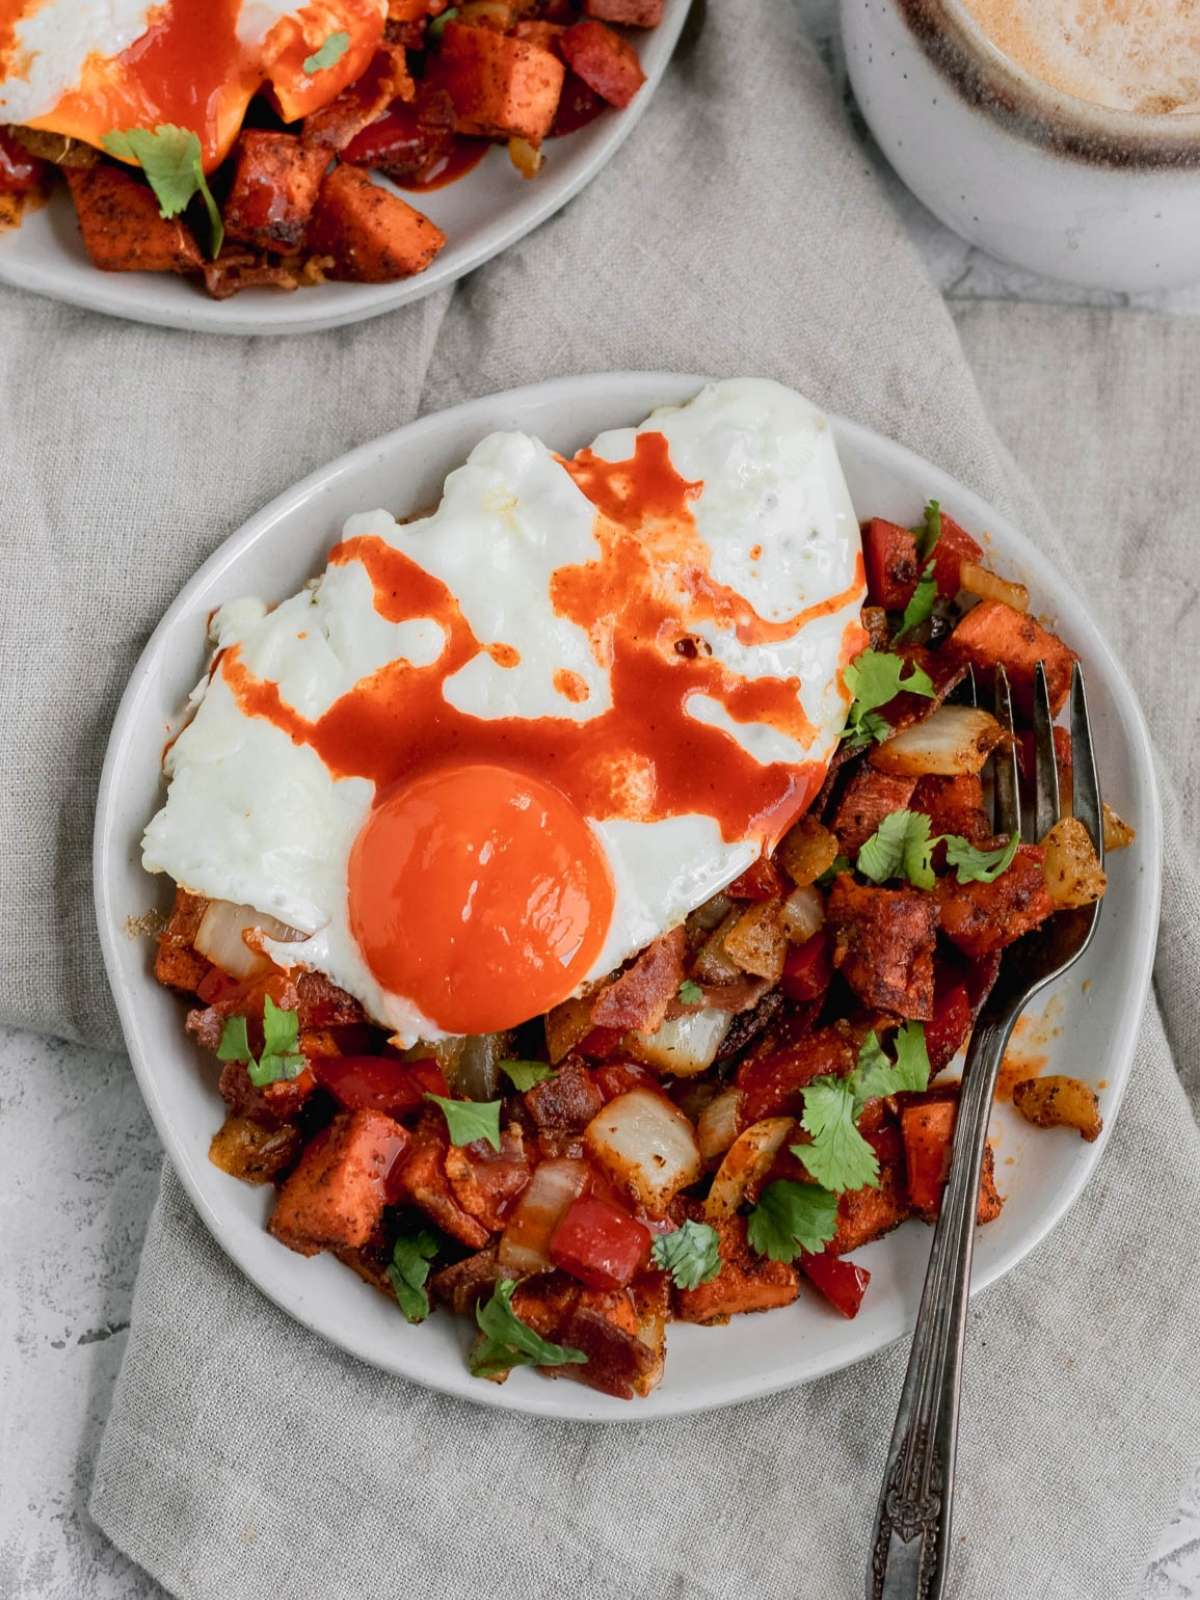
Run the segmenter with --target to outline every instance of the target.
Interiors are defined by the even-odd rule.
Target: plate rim
[[[76,286],[63,264],[65,283],[47,288],[36,265],[10,259],[0,235],[0,283],[63,304],[128,321],[184,332],[247,337],[303,335],[350,326],[417,303],[440,289],[448,288],[521,240],[564,207],[608,165],[646,111],[670,63],[691,10],[692,0],[666,0],[667,8],[660,26],[645,33],[653,54],[643,87],[631,103],[609,119],[606,134],[566,172],[559,186],[550,188],[515,225],[504,216],[495,219],[470,246],[457,246],[449,238],[447,248],[424,273],[389,284],[359,286],[363,296],[354,306],[334,312],[307,311],[310,295],[319,296],[321,286],[277,297],[278,306],[265,318],[240,317],[224,310],[225,302],[210,299],[196,288],[165,313],[141,303],[136,290],[143,274],[109,273],[96,268]],[[398,193],[415,204],[406,191]]]
[[[793,1389],[849,1367],[909,1335],[911,1325],[860,1350],[805,1357],[803,1370],[757,1382],[750,1376],[719,1381],[701,1396],[683,1396],[646,1414],[633,1402],[597,1410],[603,1398],[580,1386],[544,1383],[514,1402],[501,1386],[472,1379],[464,1366],[462,1384],[443,1383],[378,1359],[349,1327],[330,1333],[270,1286],[220,1222],[166,1111],[140,1028],[135,992],[121,970],[118,913],[111,903],[108,864],[111,854],[130,847],[120,836],[119,778],[126,745],[136,729],[133,710],[176,626],[192,616],[194,597],[302,506],[371,459],[388,456],[402,439],[410,446],[453,416],[468,422],[473,411],[485,417],[501,408],[534,404],[566,407],[584,391],[629,390],[631,407],[646,403],[647,395],[678,394],[720,380],[686,373],[621,371],[562,376],[480,396],[412,420],[325,463],[268,502],[224,539],[179,591],[146,641],[113,717],[97,793],[92,856],[94,906],[106,972],[137,1082],[171,1165],[216,1244],[250,1282],[286,1314],[334,1348],[390,1375],[476,1404],[554,1420],[638,1422],[694,1415]],[[977,1269],[971,1287],[972,1298],[1011,1271],[1057,1226],[1094,1174],[1112,1133],[1129,1079],[1151,979],[1161,903],[1162,805],[1148,728],[1133,686],[1084,600],[1074,600],[1092,630],[1147,785],[1147,814],[1139,817],[1139,837],[1151,883],[1145,937],[1130,951],[1135,1001],[1114,1019],[1114,1055],[1120,1080],[1113,1083],[1103,1132],[1006,1257]],[[989,502],[915,451],[864,424],[826,412],[835,434],[917,470],[926,481],[952,484],[956,500],[979,525],[989,525],[1050,594],[1071,587],[1054,562]]]

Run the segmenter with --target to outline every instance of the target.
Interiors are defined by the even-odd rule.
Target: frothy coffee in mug
[[[1200,110],[1200,0],[962,0],[963,5],[997,48],[1026,71],[1050,87],[1098,105],[1146,114]]]

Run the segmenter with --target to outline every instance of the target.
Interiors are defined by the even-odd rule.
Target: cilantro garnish
[[[947,864],[957,869],[957,879],[960,884],[976,881],[990,884],[1011,866],[1021,841],[1019,832],[1014,832],[1005,846],[990,851],[977,849],[965,838],[955,835],[945,835]]]
[[[523,1092],[542,1082],[555,1076],[555,1069],[543,1062],[528,1060],[505,1060],[498,1063],[499,1068],[510,1080],[516,1089]]]
[[[860,849],[856,863],[858,871],[877,884],[892,878],[904,877],[917,888],[930,891],[936,882],[931,865],[932,850],[940,843],[945,843],[947,864],[956,870],[958,883],[992,882],[1011,866],[1020,842],[1020,834],[1015,832],[1005,845],[992,850],[980,850],[962,836],[953,834],[931,835],[931,820],[923,813],[899,810],[888,814]]]
[[[810,1142],[789,1147],[817,1183],[834,1193],[878,1184],[878,1161],[873,1148],[857,1128],[857,1118],[867,1101],[909,1090],[924,1090],[928,1085],[930,1068],[922,1023],[911,1021],[895,1032],[896,1062],[891,1062],[873,1030],[862,1043],[854,1070],[847,1077],[823,1076],[805,1086],[801,1125],[810,1136]]]
[[[875,833],[866,840],[859,850],[857,864],[858,871],[872,882],[882,883],[890,878],[904,876],[916,887],[927,890],[934,888],[935,880],[930,859],[935,840],[930,837],[931,820],[925,813],[902,810],[893,811],[883,819]]]
[[[104,149],[119,159],[140,164],[159,203],[161,216],[171,218],[182,212],[198,192],[208,211],[211,227],[210,254],[214,260],[222,247],[224,232],[221,216],[203,171],[200,139],[195,132],[171,124],[159,124],[154,130],[139,128],[111,132],[102,139]]]
[[[935,499],[930,499],[925,506],[922,524],[912,530],[917,540],[919,557],[927,562],[940,538],[942,530],[942,518],[940,502]]]
[[[302,64],[304,73],[309,76],[335,65],[345,53],[350,43],[349,32],[339,31],[330,34],[317,51],[307,57]]]
[[[704,992],[700,985],[690,979],[682,982],[677,990],[679,1000],[684,1004],[690,1006],[697,1006],[702,1004],[704,999]]]
[[[445,26],[458,15],[458,7],[451,7],[439,16],[430,20],[427,26],[427,33],[430,38],[440,39]]]
[[[844,669],[844,681],[854,697],[842,738],[851,740],[854,748],[862,748],[874,741],[883,742],[892,732],[891,725],[877,713],[877,708],[888,703],[902,690],[934,699],[936,693],[928,674],[921,668],[892,653],[866,649]],[[909,677],[903,676],[908,667]]]
[[[651,1258],[657,1266],[671,1275],[676,1287],[690,1291],[718,1276],[721,1265],[718,1234],[711,1225],[688,1219],[678,1230],[657,1237],[652,1245]]]
[[[256,1061],[249,1044],[246,1017],[241,1015],[228,1017],[224,1024],[217,1051],[218,1058],[223,1061],[245,1061],[252,1085],[261,1088],[277,1081],[296,1079],[307,1065],[307,1056],[297,1051],[298,1033],[298,1016],[296,1012],[279,1008],[267,994],[264,998],[263,1030],[264,1044],[262,1053]]]
[[[430,1270],[430,1263],[439,1250],[439,1240],[429,1228],[421,1227],[414,1235],[398,1237],[394,1243],[392,1260],[387,1269],[387,1275],[400,1309],[410,1323],[421,1323],[430,1313],[430,1303],[426,1285]]]
[[[478,1341],[469,1358],[469,1366],[473,1376],[495,1377],[518,1365],[533,1364],[544,1366],[587,1363],[587,1354],[575,1348],[560,1346],[544,1339],[518,1317],[511,1305],[516,1280],[508,1279],[498,1283],[490,1300],[485,1305],[481,1300],[476,1309],[476,1321],[484,1337]]]
[[[480,1102],[450,1099],[427,1091],[424,1098],[438,1104],[444,1113],[451,1141],[455,1146],[462,1146],[483,1138],[498,1152],[501,1148],[500,1129],[500,1117],[501,1101]]]
[[[898,642],[929,619],[932,613],[938,590],[934,563],[931,559],[926,566],[912,596],[906,606],[901,619],[901,625],[892,642]]]
[[[781,1179],[767,1185],[747,1220],[747,1237],[752,1249],[772,1260],[790,1262],[801,1252],[820,1253],[836,1232],[838,1203],[836,1195],[817,1185]]]

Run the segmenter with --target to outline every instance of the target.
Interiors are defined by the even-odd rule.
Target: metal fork
[[[956,1441],[976,1211],[989,1118],[1000,1065],[1015,1023],[1030,999],[1077,961],[1090,942],[1100,915],[1100,903],[1056,914],[1005,951],[998,979],[976,1022],[966,1059],[952,1145],[950,1171],[937,1222],[908,1366],[879,1499],[866,1584],[867,1600],[942,1600],[949,1564]],[[1046,676],[1038,663],[1034,691],[1035,777],[1032,815],[1025,818],[1024,838],[1039,842],[1062,813]],[[1103,863],[1102,812],[1082,672],[1076,665],[1069,695],[1074,771],[1073,813],[1086,827]],[[1023,829],[1015,750],[1009,742],[993,757],[993,824],[999,833]],[[995,714],[1005,728],[1012,731],[1011,697],[1006,673],[996,669]]]

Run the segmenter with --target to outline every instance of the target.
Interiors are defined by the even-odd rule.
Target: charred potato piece
[[[1104,1127],[1096,1094],[1085,1082],[1069,1076],[1052,1075],[1029,1079],[1015,1086],[1012,1094],[1013,1104],[1026,1120],[1038,1127],[1074,1127],[1085,1141],[1093,1142]]]

